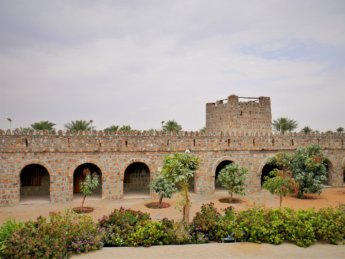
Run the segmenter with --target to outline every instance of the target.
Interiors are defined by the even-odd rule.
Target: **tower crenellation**
[[[219,100],[214,103],[207,103],[206,108],[206,130],[208,133],[217,132],[238,132],[238,131],[251,133],[254,132],[264,132],[271,133],[271,123],[272,119],[270,97],[239,97],[235,95],[230,95],[227,99]]]

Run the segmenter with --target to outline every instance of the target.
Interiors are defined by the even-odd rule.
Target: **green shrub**
[[[0,226],[0,258],[2,254],[6,247],[4,243],[15,231],[24,226],[24,224],[20,222],[16,222],[15,220],[10,220],[12,219],[8,220]]]
[[[150,215],[142,212],[129,209],[119,208],[121,209],[116,209],[108,216],[104,216],[99,222],[99,226],[103,234],[103,241],[106,246],[116,246],[114,247],[123,246],[129,246],[128,238],[132,233],[136,231],[135,227],[140,224],[150,219]]]
[[[135,231],[130,234],[128,238],[128,244],[131,246],[144,246],[146,247],[154,245],[165,245],[169,244],[169,235],[166,233],[162,223],[161,222],[145,221],[145,222],[136,226]]]
[[[212,241],[216,240],[216,226],[218,221],[220,220],[221,216],[220,214],[214,206],[214,203],[210,203],[208,204],[203,204],[200,212],[197,212],[192,222],[192,230],[194,234],[202,233],[207,239],[208,240]]]
[[[70,211],[67,211],[63,213],[55,213],[51,215],[49,223],[46,218],[40,217],[35,221],[26,222],[23,227],[20,228],[11,235],[5,242],[6,247],[4,251],[5,257],[14,258],[63,258],[68,257],[73,253],[80,253],[100,249],[102,246],[101,237],[98,231],[97,225],[93,221],[91,217],[83,215],[78,215]]]
[[[234,228],[236,221],[236,214],[233,208],[234,207],[229,207],[225,209],[225,213],[216,224],[215,231],[215,241],[219,241],[218,242],[222,240],[222,238],[229,237],[227,236],[233,235],[234,231],[235,228]]]
[[[332,244],[338,244],[341,240],[345,239],[345,213],[340,209],[329,208],[325,208],[327,209],[322,209],[316,213],[311,220],[311,222],[314,228],[317,241],[318,240],[328,242]]]

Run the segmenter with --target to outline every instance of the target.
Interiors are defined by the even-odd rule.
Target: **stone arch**
[[[216,181],[218,180],[218,176],[221,170],[224,168],[228,165],[233,163],[233,161],[229,160],[223,160],[223,161],[219,163],[214,172],[214,182],[215,190],[220,190],[225,189]]]
[[[330,185],[328,186],[332,185],[332,182],[335,175],[333,174],[335,173],[334,170],[334,165],[332,161],[328,158],[325,160],[325,164],[327,173],[327,179],[325,183],[323,184],[328,185]]]
[[[151,172],[150,168],[147,163],[144,162],[140,160],[131,160],[127,165],[125,169],[121,178],[122,178],[123,182],[123,194],[134,194],[132,193],[149,194],[150,190],[149,186],[151,178]]]
[[[276,168],[279,169],[279,167],[277,166],[271,165],[270,166],[269,161],[275,156],[273,155],[270,156],[265,158],[263,162],[260,165],[259,170],[257,176],[260,180],[260,187],[262,187],[264,180],[265,177],[268,176],[269,176],[270,171]]]
[[[212,173],[211,178],[212,183],[213,181],[213,186],[214,190],[216,189],[216,184],[217,172],[217,167],[222,163],[225,161],[228,161],[232,163],[236,163],[235,159],[231,156],[224,156],[220,158],[219,158],[213,163],[211,173]],[[217,188],[217,189],[221,189],[219,188]],[[220,171],[219,169],[218,171]]]
[[[19,200],[22,201],[29,199],[33,199],[41,201],[51,201],[51,193],[52,171],[50,167],[42,161],[34,160],[30,160],[21,165],[21,169],[18,176],[19,196]]]
[[[73,164],[69,173],[69,177],[71,185],[71,189],[70,191],[72,195],[72,197],[79,194],[80,192],[80,182],[85,179],[85,176],[89,173],[95,173],[98,175],[99,179],[99,185],[94,192],[93,197],[98,197],[102,198],[103,197],[104,183],[105,182],[104,169],[102,165],[99,161],[97,161],[90,159],[83,159],[85,160],[80,160],[77,162]]]

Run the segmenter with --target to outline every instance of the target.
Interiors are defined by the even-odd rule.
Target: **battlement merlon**
[[[233,105],[246,105],[250,104],[254,105],[257,104],[262,106],[267,105],[270,107],[271,102],[270,101],[270,97],[261,96],[259,97],[240,97],[236,95],[231,95],[226,99],[222,99],[215,102],[211,102],[206,104],[207,108],[211,108],[223,105],[228,105],[226,104]]]

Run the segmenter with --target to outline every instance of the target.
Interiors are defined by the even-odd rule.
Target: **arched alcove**
[[[79,165],[75,170],[73,176],[73,193],[74,197],[76,196],[80,196],[81,194],[80,183],[85,180],[85,177],[89,174],[94,174],[98,175],[99,183],[98,187],[93,191],[93,197],[102,197],[102,173],[100,169],[97,165],[90,163],[86,163]]]
[[[142,194],[149,194],[150,188],[149,189],[150,179],[150,172],[149,168],[145,163],[139,162],[134,162],[127,167],[124,174],[123,187],[123,189],[124,195],[129,194],[137,193]]]
[[[276,165],[268,163],[266,164],[265,164],[262,170],[261,175],[261,186],[262,186],[265,180],[265,177],[270,177],[270,172],[275,169],[282,169],[280,168]]]
[[[217,165],[215,172],[215,190],[224,190],[224,189],[218,181],[218,176],[221,170],[227,166],[228,165],[234,162],[229,160],[225,160],[221,162]]]
[[[38,164],[29,164],[23,168],[20,174],[20,201],[29,199],[42,200],[50,201],[50,176],[47,169],[43,166]]]

